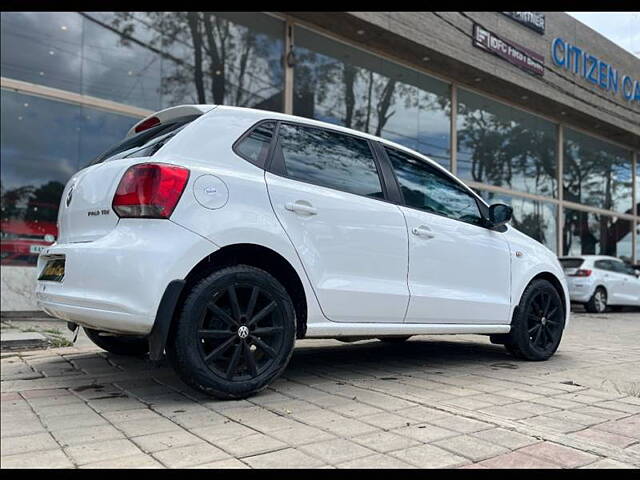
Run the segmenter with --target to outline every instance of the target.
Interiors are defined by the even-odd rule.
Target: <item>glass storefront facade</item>
[[[640,260],[640,167],[631,150],[456,85],[455,79],[440,79],[296,23],[291,24],[293,43],[289,52],[287,22],[281,17],[264,13],[196,12],[50,12],[2,12],[1,77],[21,85],[2,88],[1,175],[2,265],[34,265],[39,249],[55,240],[57,208],[62,190],[71,175],[116,141],[145,114],[181,103],[215,103],[281,111],[309,117],[379,135],[427,155],[471,184],[488,202],[502,201],[514,207],[513,225],[559,254],[599,253]]]

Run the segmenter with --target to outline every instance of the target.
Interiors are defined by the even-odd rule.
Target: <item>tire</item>
[[[86,334],[92,342],[102,349],[114,354],[129,356],[145,356],[149,351],[149,345],[146,337],[134,336],[120,336],[108,334],[97,330],[91,329],[85,327],[84,330]]]
[[[383,342],[387,343],[396,344],[402,343],[408,340],[412,336],[390,336],[388,337],[379,337],[378,339]]]
[[[597,287],[592,296],[589,300],[585,305],[585,309],[590,313],[604,313],[607,308],[607,294],[606,290],[602,287]]]
[[[511,332],[506,336],[504,345],[508,352],[517,358],[534,361],[546,360],[554,354],[560,343],[565,323],[565,307],[559,294],[555,288],[548,280],[539,279],[534,281],[525,289],[513,319]]]
[[[293,304],[285,288],[270,274],[257,268],[245,265],[238,265],[217,270],[199,282],[186,298],[173,335],[167,345],[167,355],[172,361],[179,376],[185,383],[202,392],[221,399],[242,399],[255,394],[265,388],[284,371],[292,355],[296,333],[296,318]]]

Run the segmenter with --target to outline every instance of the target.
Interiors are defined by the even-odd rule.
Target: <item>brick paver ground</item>
[[[640,468],[640,313],[627,312],[597,316],[575,313],[557,354],[547,362],[521,362],[510,357],[502,347],[490,344],[485,336],[421,336],[399,345],[370,341],[347,344],[334,341],[301,340],[284,375],[261,394],[247,400],[224,402],[207,397],[183,385],[166,364],[112,355],[98,349],[81,336],[74,347],[24,352],[3,352],[1,368],[1,467],[82,468],[138,467],[269,468],[327,467],[356,468]]]

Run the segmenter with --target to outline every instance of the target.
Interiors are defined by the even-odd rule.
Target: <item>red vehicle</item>
[[[56,222],[49,219],[57,217],[57,205],[32,202],[29,207],[30,216],[37,212],[38,219],[29,220],[18,218],[2,218],[0,226],[0,251],[1,265],[35,265],[39,254],[43,248],[52,244],[56,240],[58,232]]]

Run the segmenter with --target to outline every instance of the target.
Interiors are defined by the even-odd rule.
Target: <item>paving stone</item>
[[[411,469],[416,467],[391,456],[382,454],[376,454],[370,456],[359,458],[336,465],[337,468],[356,469]]]
[[[339,438],[306,445],[299,447],[300,450],[321,459],[326,463],[335,464],[374,454],[374,451],[356,443],[345,439]]]
[[[110,425],[95,426],[56,430],[51,431],[52,436],[64,447],[86,444],[93,442],[117,439],[121,439],[125,436],[118,430]]]
[[[290,444],[291,445],[301,445],[336,438],[333,434],[321,430],[317,428],[298,423],[290,427],[269,432],[269,435],[277,439]]]
[[[620,448],[624,448],[638,441],[637,439],[599,429],[592,427],[569,434],[577,439],[585,439],[597,443],[616,447]]]
[[[432,445],[422,445],[391,453],[391,455],[405,462],[416,466],[420,468],[452,468],[460,466],[471,462],[465,458],[451,453],[447,451]]]
[[[449,416],[435,419],[430,421],[431,424],[452,430],[462,433],[470,433],[487,429],[492,428],[495,426],[488,423],[464,417],[451,415]]]
[[[216,447],[205,442],[199,443],[177,448],[173,448],[153,453],[154,457],[167,467],[174,468],[182,468],[199,465],[216,461],[231,458],[228,454]]]
[[[490,415],[508,419],[515,420],[531,417],[537,414],[526,411],[520,410],[514,407],[512,403],[510,405],[492,406],[485,408],[480,409],[479,411]]]
[[[250,435],[258,432],[240,424],[229,420],[228,422],[220,425],[191,429],[191,432],[208,441],[214,443],[223,439],[230,438],[236,438]]]
[[[595,426],[595,428],[613,433],[631,437],[636,439],[640,439],[640,415],[636,416],[618,420],[605,422]]]
[[[243,469],[247,469],[251,468],[241,461],[237,459],[233,458],[222,460],[196,465],[188,468],[207,469]]]
[[[34,455],[32,452],[14,455],[2,455],[0,462],[1,468],[14,468],[18,469],[33,468],[40,469],[63,468],[73,468],[73,464],[60,448],[54,450],[42,451]]]
[[[125,456],[139,454],[143,453],[138,449],[134,443],[127,439],[116,439],[114,440],[108,440],[67,447],[65,447],[65,452],[77,465],[81,465],[99,461],[110,460]]]
[[[565,468],[573,468],[592,463],[600,457],[572,448],[546,441],[522,448],[518,452],[555,463]]]
[[[562,433],[568,433],[583,429],[584,425],[573,423],[572,422],[556,418],[548,417],[543,415],[543,416],[530,417],[522,420],[521,423],[538,427],[540,427]]]
[[[254,468],[314,468],[324,466],[323,462],[297,449],[289,448],[278,451],[249,457],[242,460]]]
[[[408,437],[419,441],[423,443],[429,443],[433,441],[442,439],[458,435],[458,432],[428,424],[418,424],[393,430],[394,433]]]
[[[147,435],[132,437],[129,439],[145,452],[150,453],[165,450],[171,448],[175,448],[200,443],[203,441],[196,436],[184,430],[177,430],[167,432],[155,433]]]
[[[29,434],[45,433],[46,429],[38,419],[26,421],[21,419],[13,420],[5,420],[4,417],[0,423],[0,434],[1,438],[17,437]]]
[[[573,423],[582,425],[589,426],[595,425],[599,423],[602,423],[607,420],[600,417],[595,417],[588,415],[581,414],[574,411],[568,410],[564,410],[562,411],[553,412],[545,414],[545,416],[551,418],[555,418]]]
[[[167,419],[160,417],[159,418],[147,419],[115,423],[114,426],[123,432],[127,437],[139,436],[156,433],[168,432],[177,430],[181,430],[179,426]]]
[[[434,445],[449,451],[457,455],[463,456],[475,462],[499,455],[508,451],[507,449],[501,446],[478,439],[478,438],[467,435],[462,435],[433,442]]]
[[[130,469],[164,468],[163,465],[149,455],[141,454],[135,454],[112,459],[94,462],[82,465],[78,468],[87,469],[119,469],[132,468]]]
[[[0,450],[3,456],[34,452],[41,450],[53,450],[59,448],[58,444],[52,436],[48,433],[35,433],[37,434],[32,434],[14,437],[8,437],[2,438]]]
[[[603,401],[596,404],[598,406],[631,414],[635,414],[640,413],[640,406],[638,405],[629,403],[625,401],[617,401],[614,400],[610,401]]]
[[[406,426],[419,422],[413,419],[407,418],[395,413],[383,412],[383,413],[360,417],[359,420],[382,429],[392,429]]]
[[[105,412],[101,414],[104,418],[113,423],[119,423],[142,420],[161,418],[163,417],[156,412],[148,408],[138,408],[138,409],[110,412]]]
[[[486,468],[495,469],[554,469],[561,468],[559,465],[539,458],[524,454],[519,451],[516,451],[497,456],[491,459],[485,460],[478,464]]]
[[[98,414],[93,412],[83,412],[77,415],[71,414],[47,417],[42,417],[42,422],[46,427],[50,431],[91,426],[106,425],[108,422]]]
[[[242,437],[237,437],[222,439],[215,442],[215,445],[234,456],[240,458],[260,454],[288,447],[285,443],[261,433],[254,433],[254,434]]]
[[[419,441],[387,431],[380,431],[352,438],[351,440],[370,449],[374,450],[378,452],[385,453],[406,448],[420,444]]]
[[[471,436],[499,445],[508,449],[513,450],[539,442],[537,438],[529,436],[516,432],[501,428],[495,428],[472,433]]]
[[[610,459],[602,459],[595,462],[579,468],[584,469],[637,469],[638,467],[625,463],[620,462]]]

